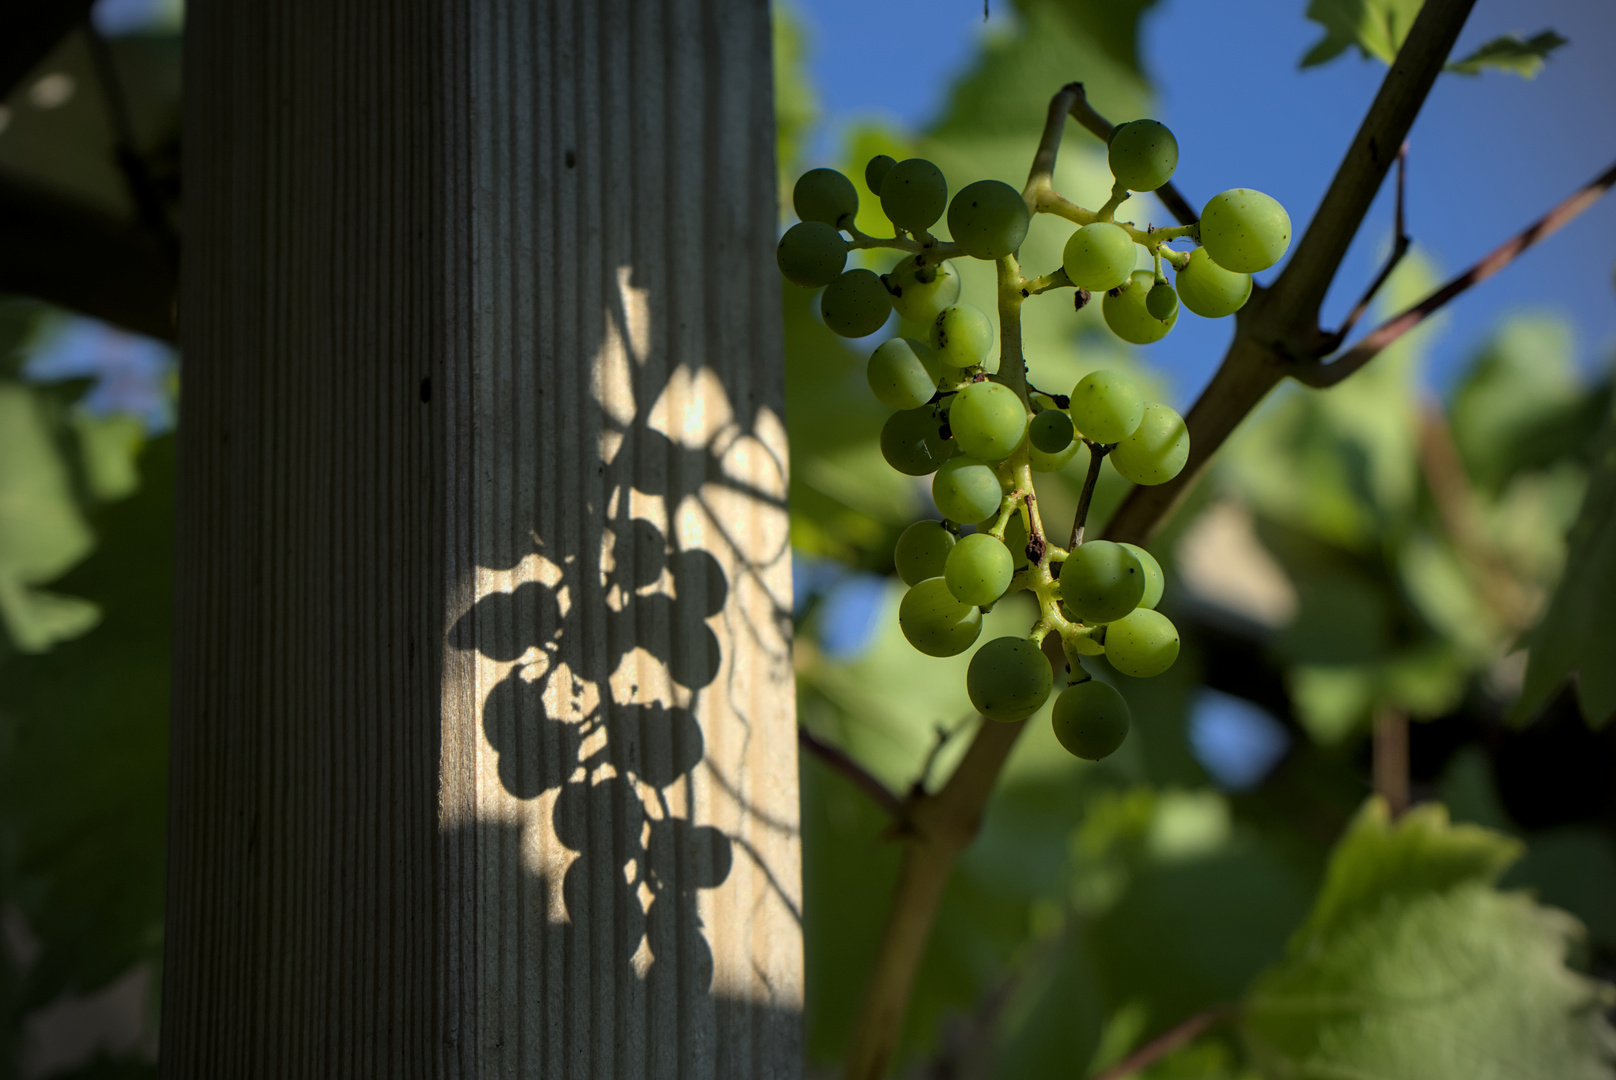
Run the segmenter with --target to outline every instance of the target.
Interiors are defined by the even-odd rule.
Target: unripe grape
[[[892,310],[887,290],[874,272],[862,267],[841,273],[828,285],[821,297],[821,313],[827,327],[840,336],[851,338],[865,337],[876,332],[885,324]]]
[[[914,409],[897,412],[886,421],[880,434],[879,443],[883,458],[898,472],[912,476],[923,476],[933,473],[957,452],[953,442],[940,435],[940,423],[930,405]]]
[[[858,206],[857,193],[851,181],[837,170],[826,168],[817,168],[805,172],[794,185],[793,204],[799,218],[804,222],[815,221],[835,227],[856,214]]]
[[[948,520],[963,524],[974,524],[997,514],[1003,497],[1002,487],[992,468],[974,458],[959,456],[945,461],[938,467],[932,483],[933,500],[938,509]]]
[[[1179,303],[1178,297],[1172,285],[1165,281],[1157,281],[1146,295],[1146,309],[1149,314],[1160,320],[1166,320],[1176,316]]]
[[[1024,638],[1002,637],[986,643],[972,657],[967,673],[967,691],[972,704],[988,719],[1003,722],[1021,721],[1039,709],[1048,697],[1052,687],[1050,667],[1040,648]]]
[[[930,323],[940,313],[958,300],[961,286],[959,276],[950,262],[934,263],[926,255],[912,255],[899,262],[883,279],[889,293],[891,305],[903,319],[918,323]]]
[[[993,325],[988,316],[977,307],[967,304],[959,304],[943,309],[933,321],[929,341],[939,360],[947,367],[964,368],[978,365],[984,362],[992,348],[994,334]]]
[[[1109,222],[1097,222],[1082,227],[1072,234],[1063,249],[1063,264],[1069,279],[1080,288],[1095,292],[1103,292],[1117,287],[1127,280],[1137,261],[1136,244],[1124,228]]]
[[[880,192],[882,206],[888,218],[898,227],[912,233],[924,232],[940,218],[947,203],[947,183],[940,169],[927,159],[911,158],[891,166],[883,180]]]
[[[1175,281],[1179,297],[1185,307],[1196,315],[1207,318],[1221,318],[1238,311],[1250,297],[1252,290],[1252,280],[1250,274],[1228,270],[1213,261],[1205,248],[1198,248],[1191,252],[1186,266],[1177,272]]]
[[[1089,373],[1074,386],[1070,400],[1070,412],[1072,421],[1083,435],[1096,443],[1107,444],[1117,443],[1135,430],[1144,416],[1144,401],[1136,383],[1122,372],[1107,369]]]
[[[1189,451],[1189,435],[1183,418],[1168,406],[1158,402],[1145,405],[1143,417],[1137,429],[1119,443],[1109,456],[1118,473],[1132,483],[1149,486],[1164,483],[1176,476],[1186,464]]]
[[[1145,576],[1145,587],[1143,595],[1138,604],[1139,608],[1154,609],[1160,601],[1165,588],[1165,576],[1158,562],[1146,549],[1133,544],[1124,542],[1120,545],[1127,549],[1139,563]]]
[[[1030,215],[1021,194],[1009,185],[997,180],[981,180],[968,185],[957,193],[948,208],[948,226],[953,239],[971,257],[987,260],[1003,258],[1019,248],[1028,230]]]
[[[1166,126],[1155,120],[1142,119],[1119,125],[1114,129],[1109,142],[1108,159],[1112,175],[1130,191],[1154,191],[1169,181],[1176,169],[1179,153],[1177,140]]]
[[[1013,512],[1006,525],[1004,543],[1012,557],[1014,569],[1020,571],[1031,564],[1027,554],[1027,547],[1029,540],[1029,534],[1020,512]]]
[[[1055,409],[1046,409],[1033,418],[1029,426],[1029,438],[1034,448],[1049,454],[1058,454],[1065,450],[1073,442],[1075,435],[1072,421],[1065,413]]]
[[[1287,251],[1291,233],[1291,224],[1288,214],[1280,203],[1268,195],[1251,189],[1237,188],[1212,196],[1202,211],[1199,228],[1201,243],[1213,261],[1226,270],[1243,273],[1255,273],[1273,266]]]
[[[1092,679],[1068,687],[1056,699],[1052,713],[1054,733],[1062,746],[1075,756],[1088,760],[1098,761],[1112,754],[1125,740],[1131,721],[1131,713],[1126,702],[1115,688]]]
[[[894,564],[900,578],[906,585],[912,586],[929,578],[942,576],[948,553],[955,545],[956,537],[938,521],[922,520],[909,525],[900,536],[894,550]]]
[[[900,602],[899,615],[900,629],[911,645],[924,654],[936,657],[945,657],[959,654],[971,646],[980,634],[981,614],[977,607],[960,602],[950,593],[943,578],[937,577],[921,581],[909,589]]]
[[[1157,319],[1146,308],[1147,297],[1154,281],[1154,274],[1146,269],[1132,273],[1130,284],[1114,295],[1108,293],[1102,304],[1102,313],[1106,323],[1118,337],[1133,344],[1143,345],[1158,341],[1168,333],[1176,322],[1177,312],[1166,320]]]
[[[865,168],[865,178],[868,189],[879,197],[883,183],[892,166],[896,164],[895,159],[884,153],[871,158]]]
[[[789,281],[800,286],[815,288],[827,285],[843,271],[847,257],[847,244],[835,228],[818,221],[804,221],[792,226],[782,237],[777,248],[777,263],[782,273]]]
[[[949,423],[953,438],[965,454],[987,462],[999,461],[1010,455],[1021,442],[1026,432],[1027,418],[1025,407],[1015,393],[1003,385],[989,381],[970,383],[957,392],[949,409]]]
[[[1062,600],[1076,618],[1087,624],[1108,623],[1121,618],[1136,608],[1144,593],[1145,577],[1143,569],[1131,553],[1120,544],[1101,540],[1081,544],[1062,564],[1059,582]]]
[[[1168,670],[1176,659],[1180,648],[1179,633],[1167,617],[1152,609],[1138,608],[1125,617],[1109,624],[1105,636],[1105,653],[1112,667],[1123,674],[1138,678],[1154,677]]]
[[[922,341],[899,337],[884,342],[873,351],[866,369],[867,381],[872,392],[880,402],[890,408],[901,410],[917,409],[929,402],[935,393],[941,370],[930,347]]]
[[[1009,586],[1014,572],[1014,560],[1009,550],[1001,541],[986,533],[974,533],[961,538],[946,557],[944,579],[952,595],[963,602],[980,606],[990,605],[1002,597]]]

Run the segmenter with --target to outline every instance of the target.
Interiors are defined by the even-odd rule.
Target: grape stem
[[[1328,351],[1334,351],[1345,340],[1408,251],[1411,241],[1406,229],[1405,214],[1406,164],[1408,145],[1406,139],[1398,153],[1395,188],[1394,237],[1393,248],[1386,262],[1340,326],[1329,338],[1331,342]]]
[[[927,253],[937,262],[964,256],[963,250],[957,243],[940,241],[926,234],[924,239],[896,235],[890,238],[872,236],[861,231],[849,220],[840,225],[840,229],[848,233],[853,238],[848,243],[849,250],[880,248],[891,248],[918,254]]]
[[[1075,514],[1071,535],[1067,548],[1068,552],[1076,551],[1083,541],[1087,518],[1094,490],[1096,486],[1104,457],[1113,449],[1114,445],[1101,445],[1086,439],[1084,441],[1090,451],[1090,461]]]
[[[799,724],[797,730],[799,746],[847,777],[896,821],[901,822],[906,818],[905,802],[891,791],[850,754],[813,734],[809,729]]]
[[[1218,1005],[1197,1013],[1160,1035],[1112,1066],[1093,1076],[1090,1080],[1121,1080],[1135,1075],[1193,1040],[1209,1029],[1238,1017],[1238,1011],[1234,1006]]]

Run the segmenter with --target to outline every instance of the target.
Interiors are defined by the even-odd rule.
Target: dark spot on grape
[[[1091,295],[1088,290],[1079,288],[1076,292],[1074,307],[1076,311],[1080,311],[1091,301]]]

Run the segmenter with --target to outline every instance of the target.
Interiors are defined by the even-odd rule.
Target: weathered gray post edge
[[[794,1077],[800,1073],[802,960],[780,325],[772,252],[776,208],[766,0],[371,0],[193,0],[187,11],[179,566],[161,1071],[168,1077]]]

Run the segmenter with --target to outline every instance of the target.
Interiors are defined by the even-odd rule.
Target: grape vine
[[[1099,293],[1104,324],[1120,339],[1140,346],[1160,340],[1174,328],[1181,306],[1200,317],[1221,318],[1237,312],[1252,294],[1251,274],[1278,263],[1291,241],[1291,221],[1277,200],[1243,187],[1213,196],[1195,224],[1141,229],[1114,216],[1131,193],[1161,189],[1179,163],[1176,138],[1160,121],[1141,118],[1113,129],[1106,156],[1115,182],[1104,206],[1092,211],[1059,196],[1038,163],[1022,193],[997,179],[971,182],[949,199],[947,178],[932,161],[876,156],[866,165],[865,178],[895,230],[891,238],[868,236],[854,226],[859,198],[851,179],[832,169],[816,168],[799,177],[792,196],[799,222],[786,231],[777,249],[780,272],[797,286],[823,289],[819,307],[826,327],[847,338],[877,333],[895,309],[903,320],[928,327],[925,338],[897,336],[876,345],[865,368],[870,391],[893,412],[881,431],[880,449],[889,466],[908,476],[932,476],[931,495],[942,520],[919,520],[902,533],[893,555],[898,574],[909,588],[898,608],[901,632],[918,651],[937,658],[959,655],[978,643],[983,613],[1012,592],[1029,592],[1039,611],[1026,635],[999,637],[980,646],[967,666],[966,691],[973,706],[992,722],[1019,723],[1040,709],[1054,690],[1043,645],[1054,634],[1070,678],[1054,704],[1053,725],[1060,744],[1079,757],[1098,761],[1122,745],[1132,719],[1125,699],[1086,670],[1082,658],[1104,655],[1115,670],[1139,679],[1162,674],[1178,657],[1179,632],[1157,608],[1166,582],[1157,561],[1138,545],[1083,539],[1084,517],[1104,460],[1133,485],[1160,485],[1179,475],[1190,455],[1185,419],[1166,404],[1147,401],[1127,374],[1106,369],[1085,375],[1066,396],[1031,389],[1019,345],[1021,304],[1031,297],[1074,288],[1078,309]],[[1064,547],[1051,539],[1041,518],[1033,476],[1072,467],[1081,456],[1085,479],[1071,538]],[[1077,225],[1064,246],[1062,265],[1041,277],[1024,277],[1016,257],[1034,213],[1051,213]],[[959,299],[961,282],[950,260],[964,257],[996,262],[999,320]],[[879,248],[908,253],[885,274],[846,266],[849,250]],[[930,233],[945,212],[950,241]],[[998,367],[990,365],[995,339],[1001,343]]]

